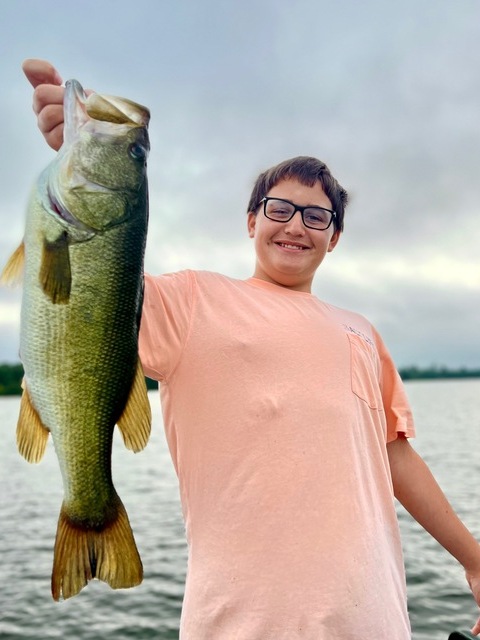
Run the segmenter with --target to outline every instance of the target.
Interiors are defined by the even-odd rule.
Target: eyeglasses
[[[336,213],[332,210],[316,206],[300,206],[288,200],[277,198],[265,197],[258,203],[257,208],[263,203],[263,211],[265,216],[271,220],[283,223],[289,222],[293,217],[297,211],[300,211],[303,223],[305,227],[317,230],[326,230],[336,218]]]

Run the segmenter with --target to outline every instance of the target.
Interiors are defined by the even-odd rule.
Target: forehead
[[[312,186],[305,185],[295,179],[289,179],[281,181],[271,188],[267,194],[270,197],[276,197],[290,200],[296,204],[303,205],[314,205],[331,209],[333,204],[325,193],[319,180]]]

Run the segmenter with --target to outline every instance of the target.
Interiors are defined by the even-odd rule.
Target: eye
[[[314,224],[327,224],[329,220],[329,216],[328,212],[321,210],[317,210],[319,211],[309,209],[305,211],[305,217],[309,223]]]
[[[281,217],[287,217],[292,214],[291,213],[291,212],[287,206],[281,203],[271,203],[269,207],[268,208],[268,212],[273,215],[275,215]]]
[[[141,145],[136,143],[132,143],[128,148],[129,155],[134,159],[137,160],[145,160],[146,156],[146,149],[142,146]]]

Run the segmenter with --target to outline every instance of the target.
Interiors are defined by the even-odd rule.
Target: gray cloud
[[[480,6],[477,1],[408,0],[398,5],[377,0],[335,2],[266,0],[232,3],[216,1],[171,3],[138,0],[134,9],[124,0],[63,5],[49,0],[41,3],[28,0],[2,5],[0,16],[1,79],[4,92],[0,106],[2,127],[0,235],[0,258],[3,262],[21,238],[25,205],[33,180],[53,156],[37,132],[31,110],[31,92],[20,71],[21,60],[29,56],[44,57],[57,64],[64,78],[77,77],[85,86],[130,97],[149,106],[152,112],[150,160],[151,216],[146,265],[151,272],[191,267],[217,270],[242,278],[253,270],[253,249],[245,232],[245,208],[254,179],[261,170],[285,158],[303,153],[324,159],[352,196],[343,239],[317,275],[314,292],[330,301],[365,313],[378,327],[399,364],[480,365],[477,327],[480,316],[478,188],[480,87],[477,80],[480,57]],[[17,327],[11,294],[0,289],[0,360],[17,358],[11,347]]]

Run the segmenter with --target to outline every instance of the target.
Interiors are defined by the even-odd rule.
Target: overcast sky
[[[398,366],[413,364],[480,367],[480,0],[404,0],[400,3],[377,0],[184,0],[80,0],[68,4],[60,0],[4,0],[0,6],[0,120],[1,124],[0,185],[0,261],[2,265],[21,240],[27,197],[36,177],[54,156],[39,134],[31,108],[31,91],[19,67],[27,56],[52,60],[65,80],[74,77],[86,87],[132,99],[148,106],[152,112],[149,169],[151,207],[146,269],[153,273],[189,268],[215,270],[240,279],[251,276],[254,264],[253,243],[247,238],[245,208],[257,173],[294,155],[313,155],[324,160],[351,196],[343,237],[317,273],[312,292],[330,302],[365,314],[383,336]],[[21,290],[0,290],[0,362],[18,361],[19,321]]]

